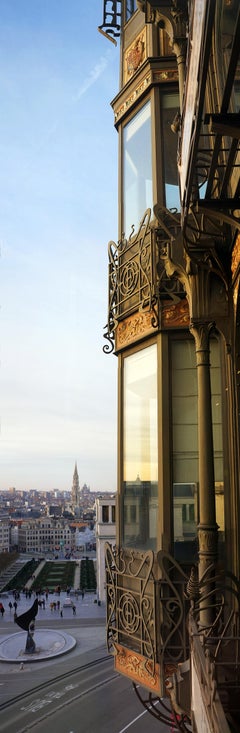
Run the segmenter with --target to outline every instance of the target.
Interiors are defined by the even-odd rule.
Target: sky
[[[116,446],[117,358],[103,353],[103,332],[107,319],[107,241],[117,239],[117,156],[118,141],[110,102],[118,92],[119,49],[98,32],[97,28],[103,21],[103,1],[59,0],[0,0],[0,248],[0,412],[1,422],[0,445],[0,491],[8,488],[48,490],[53,488],[70,489],[76,460],[81,487],[85,482],[92,491],[116,491]]]

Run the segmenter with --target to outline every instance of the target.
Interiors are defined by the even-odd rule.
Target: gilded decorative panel
[[[147,310],[146,312],[142,311],[131,316],[118,324],[116,331],[116,338],[115,345],[117,351],[133,343],[156,331],[153,324],[155,323],[156,315],[153,310]]]
[[[239,266],[240,262],[240,235],[239,233],[236,239],[232,253],[231,267],[232,273],[232,277],[234,277]]]
[[[115,670],[133,680],[137,684],[139,684],[153,691],[157,694],[161,695],[160,676],[160,668],[159,664],[153,665],[152,661],[140,654],[118,644],[114,644],[115,649],[114,664]]]
[[[189,326],[190,319],[189,318],[189,309],[188,304],[186,299],[184,299],[172,304],[166,303],[162,303],[161,320],[161,327],[165,329],[184,327],[185,328]]]
[[[146,59],[146,26],[141,32],[135,39],[133,43],[129,46],[125,52],[124,57],[124,84],[126,84],[131,78],[135,72],[139,69],[142,64]]]

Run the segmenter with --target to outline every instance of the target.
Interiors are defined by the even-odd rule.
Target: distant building
[[[73,476],[73,480],[71,496],[73,509],[79,508],[80,504],[80,494],[79,479],[77,467],[77,463],[75,463],[75,467]]]
[[[10,546],[10,526],[8,521],[1,521],[0,524],[0,553],[9,552]]]
[[[62,513],[62,509],[61,505],[55,505],[51,504],[48,509],[48,512],[49,516],[58,517],[60,517]]]
[[[62,520],[55,520],[49,517],[36,520],[23,521],[19,529],[19,552],[33,552],[37,553],[58,552],[63,553],[72,549],[75,543],[75,532]]]
[[[96,500],[96,523],[95,527],[96,535],[96,552],[97,586],[98,600],[102,602],[106,602],[105,575],[105,543],[108,542],[114,547],[116,543],[116,518],[115,514],[116,510],[115,506],[116,502],[115,496],[110,495],[109,499],[107,498],[100,498]]]

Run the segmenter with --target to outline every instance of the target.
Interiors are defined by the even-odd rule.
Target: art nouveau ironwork
[[[114,551],[108,544],[106,548],[107,638],[109,651],[114,655],[116,669],[132,679],[136,693],[144,706],[155,717],[176,730],[191,731],[190,700],[186,692],[190,690],[190,683],[186,684],[186,678],[190,673],[190,648],[194,649],[193,659],[198,660],[194,673],[204,680],[205,697],[211,697],[211,718],[217,721],[216,726],[224,719],[222,705],[229,714],[239,713],[238,693],[240,680],[239,636],[239,609],[240,583],[232,573],[216,572],[214,564],[208,568],[199,582],[197,567],[192,567],[190,578],[170,555],[161,551],[155,558],[151,550],[145,553],[122,549]],[[201,611],[203,607],[213,610],[211,625],[204,627],[201,622]],[[198,645],[201,652],[197,653]]]
[[[154,234],[150,226],[151,210],[147,209],[142,219],[137,234],[132,233],[127,241],[124,237],[118,244],[112,241],[108,245],[109,260],[108,283],[108,320],[107,329],[104,335],[108,340],[109,344],[103,348],[105,352],[110,350],[109,342],[113,341],[114,332],[119,321],[137,311],[147,308],[152,311],[157,303],[156,284],[156,251]],[[156,314],[156,325],[158,324],[157,313]]]
[[[121,27],[122,9],[122,5],[121,0],[112,0],[110,3],[109,0],[103,0],[103,22],[98,28],[99,32],[106,36],[110,40],[117,46],[116,38],[120,36]]]
[[[160,206],[154,206],[155,219],[151,222],[151,209],[147,209],[140,223],[137,233],[132,232],[128,240],[124,238],[117,244],[111,240],[108,246],[109,261],[108,278],[108,322],[105,329],[104,337],[108,343],[102,348],[105,353],[113,352],[116,331],[118,324],[136,312],[150,312],[152,327],[156,328],[160,327],[160,304],[167,301],[175,304],[186,295],[182,285],[177,277],[169,277],[165,270],[162,255],[166,249],[167,243],[174,241],[178,252],[177,240],[180,234],[180,226],[179,215]]]

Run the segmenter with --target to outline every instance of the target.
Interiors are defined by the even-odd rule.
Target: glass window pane
[[[123,447],[124,463],[123,505],[124,523],[124,532],[123,545],[128,546],[134,546],[141,549],[148,548],[156,549],[158,493],[157,428],[157,348],[155,344],[124,359]]]
[[[137,4],[136,0],[126,0],[125,11],[125,22],[127,22],[131,17],[136,10],[137,8]]]
[[[194,341],[186,340],[172,341],[172,434],[173,458],[173,519],[174,541],[174,555],[179,562],[185,562],[190,556],[192,561],[197,559],[197,534],[198,512],[198,437],[197,424],[198,420],[197,407],[197,378],[195,348]]]
[[[124,216],[123,231],[128,239],[133,224],[137,232],[140,221],[147,208],[152,208],[153,203],[152,186],[151,138],[151,109],[149,100],[128,124],[124,127],[123,134],[123,202]]]
[[[177,156],[177,152],[178,136],[172,131],[171,126],[176,115],[177,115],[179,108],[179,99],[178,94],[174,93],[175,94],[164,94],[162,98],[163,149],[164,161],[164,171],[165,187],[166,207],[169,209],[176,209],[180,212],[180,199],[178,179]]]
[[[174,536],[174,555],[179,562],[187,562],[189,557],[197,562],[198,489],[198,445],[197,372],[194,340],[178,341],[173,341],[171,346],[172,364],[172,439],[173,461],[173,514]],[[219,554],[221,559],[224,540],[224,497],[223,464],[222,419],[222,408],[219,342],[215,339],[211,339],[210,346],[212,409],[215,482],[216,512],[216,520],[219,527]]]
[[[222,403],[221,384],[220,353],[219,342],[215,339],[211,339],[210,346],[211,380],[212,408],[213,433],[214,453],[215,494],[216,508],[216,521],[219,527],[218,536],[218,544],[219,558],[224,562],[225,523],[224,516],[224,491],[223,468],[223,446],[222,423]]]

